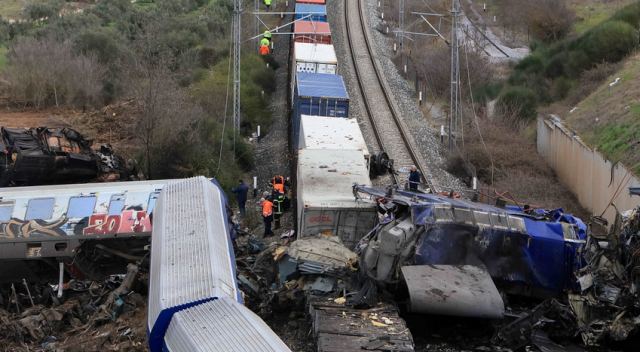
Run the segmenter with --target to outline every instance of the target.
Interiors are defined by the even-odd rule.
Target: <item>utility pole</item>
[[[458,23],[459,9],[457,0],[452,0],[451,15],[452,19],[451,40],[450,46],[451,50],[451,80],[449,130],[449,150],[452,151],[455,145],[455,134],[457,130],[457,124],[460,112],[459,109],[459,90],[460,74],[459,74]]]
[[[399,3],[399,18],[398,20],[400,37],[399,40],[399,48],[401,53],[403,52],[404,46],[405,24],[405,0],[400,0]]]
[[[240,94],[241,50],[241,27],[242,5],[242,0],[234,0],[233,25],[233,115],[234,137],[234,150],[235,148],[235,141],[236,135],[240,130],[241,107]]]

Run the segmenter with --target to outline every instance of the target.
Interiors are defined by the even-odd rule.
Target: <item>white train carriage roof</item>
[[[319,149],[350,150],[360,150],[367,159],[369,156],[369,152],[365,141],[359,126],[357,120],[352,118],[346,118],[319,116],[302,115],[301,120],[300,149]]]
[[[290,352],[290,350],[274,332],[256,315],[243,305],[230,298],[220,298],[176,313],[167,331],[165,338],[166,349],[170,352],[186,351],[193,352]]]
[[[148,324],[150,331],[150,345],[153,352],[162,344],[163,336],[174,312],[218,298],[227,297],[241,301],[235,277],[235,261],[230,236],[225,206],[226,202],[222,190],[203,176],[179,181],[170,181],[163,190],[158,200],[154,218],[154,227],[152,238]]]

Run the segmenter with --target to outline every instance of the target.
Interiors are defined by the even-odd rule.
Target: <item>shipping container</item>
[[[296,0],[296,3],[316,4],[321,5],[325,5],[326,3],[326,1],[324,0]]]
[[[342,77],[338,75],[299,72],[296,76],[296,83],[292,97],[293,101],[293,111],[291,129],[291,133],[292,137],[297,136],[300,126],[300,119],[301,115],[340,117],[347,117],[349,112],[349,97]],[[296,138],[291,138],[292,144],[295,144]]]
[[[338,62],[333,45],[327,44],[322,44],[302,43],[296,42],[294,45],[294,50],[295,68],[296,72],[336,74]]]
[[[375,205],[371,200],[365,199],[355,200],[352,189],[353,184],[367,185],[371,184],[365,162],[361,150],[336,150],[302,149],[298,151],[297,198],[298,238],[322,234],[338,236],[348,248],[354,248],[358,241],[372,229],[376,220],[376,210]]]
[[[297,42],[309,43],[324,44],[332,44],[330,25],[326,22],[322,22],[301,20],[294,22],[294,41]]]
[[[341,118],[321,116],[316,116],[302,115],[298,141],[298,149],[346,150],[360,150],[364,156],[365,162],[369,157],[369,152],[358,123],[355,118]]]
[[[295,7],[295,20],[305,20],[323,22],[327,22],[327,18],[326,5],[309,4],[301,3],[297,3]]]

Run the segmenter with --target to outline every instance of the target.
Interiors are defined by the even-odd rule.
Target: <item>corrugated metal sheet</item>
[[[322,97],[348,100],[349,98],[343,78],[339,75],[308,73],[300,72],[296,75],[297,81],[297,94],[302,97]]]
[[[209,300],[220,297],[239,298],[235,276],[235,268],[227,221],[224,195],[218,187],[204,177],[198,177],[179,181],[171,181],[164,189],[159,197],[154,219],[150,271],[150,289],[148,313],[148,326],[150,330],[150,344],[153,348],[161,338],[173,312]]]
[[[272,330],[257,316],[247,308],[230,298],[222,298],[183,310],[175,314],[166,334],[165,345],[168,351],[173,352],[284,352],[291,351]]]
[[[601,215],[604,211],[604,216],[611,225],[615,219],[617,209],[621,211],[637,207],[640,203],[640,197],[629,195],[628,188],[640,185],[640,181],[622,164],[614,164],[607,160],[598,152],[591,149],[574,133],[568,129],[557,119],[548,119],[538,118],[537,145],[538,152],[556,172],[559,178],[578,198],[581,204],[595,215]],[[610,201],[614,206],[609,206]]]

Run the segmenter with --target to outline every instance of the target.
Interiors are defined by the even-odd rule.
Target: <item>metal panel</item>
[[[152,350],[156,350],[174,312],[213,299],[223,297],[239,298],[235,274],[234,258],[231,246],[225,206],[226,202],[220,189],[204,177],[198,177],[189,179],[169,182],[160,195],[155,211],[155,228],[153,232],[150,271],[150,285],[148,324],[150,331],[150,343]]]
[[[247,308],[231,298],[222,298],[183,310],[175,314],[167,331],[165,342],[166,349],[171,352],[286,352],[290,350],[274,332],[257,316]]]
[[[441,265],[423,265],[419,266],[404,266],[401,270],[409,291],[410,299],[410,308],[412,312],[446,315],[486,318],[502,318],[504,311],[504,304],[500,295],[488,272],[476,266],[465,265],[461,266]]]

